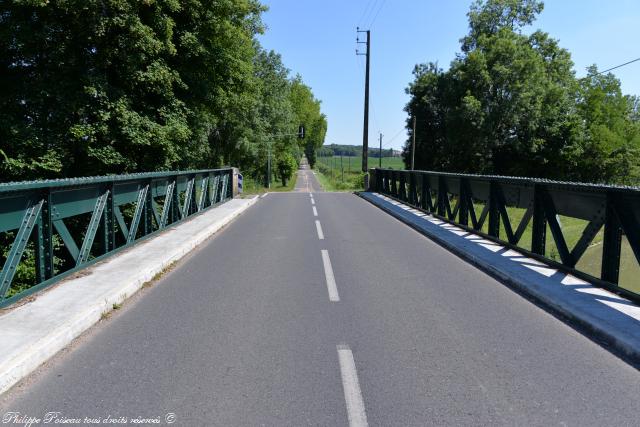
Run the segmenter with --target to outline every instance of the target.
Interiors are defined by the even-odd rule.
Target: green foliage
[[[304,123],[314,144],[322,144],[327,121],[320,112],[320,104],[299,76],[292,79],[278,54],[262,50],[255,36],[264,30],[259,15],[266,9],[256,0],[233,0],[205,1],[63,0],[54,2],[17,0],[0,5],[0,140],[0,181],[208,167],[234,164],[251,175],[264,174],[269,143],[276,158],[286,151],[298,155],[296,138],[274,136],[294,133],[300,123]]]
[[[409,164],[411,155],[412,119],[416,116],[416,168],[461,172],[498,174],[609,182],[638,183],[640,164],[637,154],[640,144],[637,98],[622,97],[619,81],[612,75],[599,75],[593,66],[585,79],[576,80],[570,54],[546,33],[538,30],[528,35],[523,33],[523,28],[533,23],[544,4],[534,0],[486,0],[476,2],[468,13],[470,32],[461,41],[461,51],[446,72],[433,63],[417,65],[414,70],[414,80],[406,90],[411,98],[405,109],[409,114],[407,125],[410,134],[403,153],[405,164]]]
[[[330,156],[319,156],[316,167],[317,176],[324,189],[328,191],[359,190],[364,190],[364,174],[361,170],[361,156],[334,156],[330,154]],[[403,170],[404,166],[402,159],[399,157],[382,157],[382,167],[386,168]],[[378,167],[379,158],[374,159],[369,159],[369,167]]]
[[[310,88],[303,83],[301,78],[298,74],[292,81],[291,86],[290,98],[292,106],[296,114],[295,118],[299,124],[305,124],[305,139],[298,139],[299,147],[303,150],[311,168],[315,167],[316,157],[316,150],[322,147],[327,129],[327,123],[325,115],[321,113],[321,102],[314,97]]]
[[[362,145],[356,145],[327,144],[329,145],[323,145],[318,151],[318,155],[324,157],[336,155],[338,156],[361,157],[362,155]],[[382,154],[382,157],[393,157],[394,155],[393,149],[383,149],[381,152],[379,148],[370,147],[368,150],[368,156],[370,157],[379,158]]]
[[[289,152],[284,152],[280,157],[277,162],[277,167],[279,176],[282,182],[282,187],[286,186],[287,180],[291,178],[293,174],[298,168],[298,163],[293,155]]]

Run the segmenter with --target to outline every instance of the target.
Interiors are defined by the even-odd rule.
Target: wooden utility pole
[[[414,114],[413,119],[413,124],[412,145],[412,151],[411,170],[415,170],[415,151],[416,131],[416,117]]]
[[[382,137],[383,137],[382,133],[380,133],[379,140],[379,168],[382,168]]]
[[[369,90],[370,68],[370,30],[360,30],[357,27],[357,33],[366,33],[366,42],[361,42],[357,38],[357,44],[366,44],[366,53],[361,53],[356,50],[356,55],[366,55],[365,87],[364,112],[363,135],[362,167],[362,171],[366,173],[368,170],[368,133],[369,111]]]
[[[268,145],[268,155],[267,174],[267,188],[271,189],[270,188],[271,180],[271,142],[269,142]]]

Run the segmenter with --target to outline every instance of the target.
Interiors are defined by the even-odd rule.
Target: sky
[[[259,39],[264,48],[277,51],[293,75],[299,74],[322,103],[322,111],[327,116],[328,128],[325,143],[362,145],[364,94],[365,56],[356,56],[356,27],[371,30],[371,52],[369,146],[379,146],[379,133],[383,133],[383,147],[400,149],[407,138],[405,127],[407,116],[403,109],[408,101],[405,89],[412,80],[412,72],[415,64],[435,61],[446,70],[460,48],[459,40],[468,32],[467,12],[473,0],[261,0],[270,9],[262,16],[268,30]],[[577,77],[584,76],[586,67],[594,63],[603,70],[640,57],[640,0],[546,0],[544,10],[532,27],[547,32],[572,54]],[[621,80],[623,93],[640,95],[640,61],[612,72]]]

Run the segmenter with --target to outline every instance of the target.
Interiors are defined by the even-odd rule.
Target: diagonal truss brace
[[[88,228],[76,261],[76,266],[79,266],[87,261],[100,223],[110,193],[108,190],[98,197]]]
[[[43,206],[45,200],[41,200],[31,205],[26,211],[19,230],[12,245],[0,275],[0,297],[4,297],[13,279],[20,261],[24,252],[27,243],[37,221]]]

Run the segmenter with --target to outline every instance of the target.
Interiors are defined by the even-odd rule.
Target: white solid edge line
[[[315,206],[313,206],[313,212],[314,216],[318,216],[317,210]]]
[[[315,220],[316,228],[318,236],[319,239],[322,240],[324,239],[324,236],[321,225],[319,220]]]
[[[347,345],[338,345],[337,348],[344,392],[347,410],[348,419],[350,427],[368,427],[367,419],[360,387],[352,351]]]
[[[321,250],[322,257],[325,275],[329,297],[330,302],[339,302],[340,300],[331,263],[328,252],[328,250]]]

